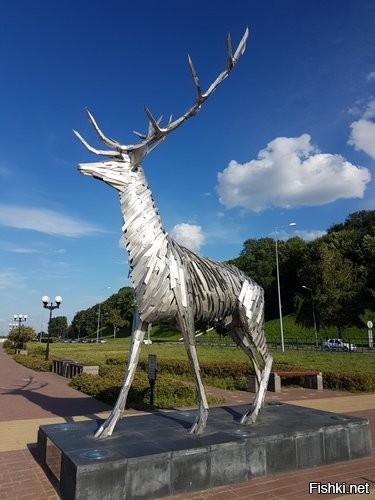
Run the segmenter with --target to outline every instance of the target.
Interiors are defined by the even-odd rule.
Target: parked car
[[[325,350],[334,351],[356,351],[357,349],[356,345],[354,344],[350,344],[341,339],[328,339],[327,341],[323,342],[323,347]]]

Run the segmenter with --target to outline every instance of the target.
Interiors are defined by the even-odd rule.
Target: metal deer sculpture
[[[122,231],[129,257],[130,274],[135,292],[136,306],[133,322],[131,343],[124,383],[111,414],[94,435],[99,438],[110,436],[118,420],[123,414],[129,389],[132,383],[145,333],[149,324],[162,322],[176,324],[182,334],[190,365],[193,373],[199,401],[198,415],[190,431],[197,434],[204,431],[208,415],[208,405],[201,377],[195,342],[195,321],[209,322],[218,321],[252,361],[259,387],[253,404],[240,421],[245,424],[254,423],[263,404],[272,362],[263,332],[264,290],[237,268],[198,255],[174,241],[164,229],[141,165],[142,159],[164,140],[166,136],[199,111],[201,106],[227,76],[245,50],[248,33],[247,29],[234,54],[232,53],[230,37],[228,35],[228,59],[226,68],[210,86],[206,92],[202,92],[200,83],[190,58],[188,60],[197,91],[197,97],[193,105],[177,120],[170,119],[164,128],[145,107],[149,122],[147,135],[135,133],[142,140],[134,144],[123,145],[104,135],[91,114],[87,112],[89,120],[99,138],[110,150],[93,149],[75,130],[76,135],[90,152],[110,158],[99,163],[79,164],[80,173],[102,180],[119,192],[123,222]]]

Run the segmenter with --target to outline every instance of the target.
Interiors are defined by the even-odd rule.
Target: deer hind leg
[[[138,313],[135,313],[133,319],[133,324],[131,338],[131,343],[124,382],[115,405],[110,415],[107,419],[95,433],[95,438],[104,438],[112,435],[113,430],[116,424],[121,417],[124,411],[129,390],[133,381],[139,357],[141,347],[148,325],[140,320]]]
[[[263,326],[263,311],[264,305],[263,292],[258,286],[250,286],[240,302],[238,312],[237,321],[232,324],[233,328],[229,333],[249,357],[252,362],[255,374],[258,384],[258,389],[252,405],[248,412],[241,418],[241,423],[246,424],[250,424],[255,422],[260,410],[263,406],[273,361],[267,346]]]
[[[184,339],[184,343],[191,369],[193,373],[195,383],[199,402],[198,414],[196,419],[189,432],[193,434],[201,434],[205,429],[208,416],[208,405],[204,387],[202,382],[195,342],[195,327],[193,318],[189,315],[178,315],[178,323]]]

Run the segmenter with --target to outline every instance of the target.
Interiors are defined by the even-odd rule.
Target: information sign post
[[[157,358],[155,354],[149,354],[148,357],[148,378],[150,386],[151,391],[150,392],[150,405],[153,406],[154,402],[154,390],[156,379],[157,362]]]

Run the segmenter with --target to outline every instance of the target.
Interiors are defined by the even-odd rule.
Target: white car
[[[327,341],[323,343],[323,347],[325,350],[336,351],[356,351],[357,349],[356,345],[347,343],[341,339],[328,339]]]

